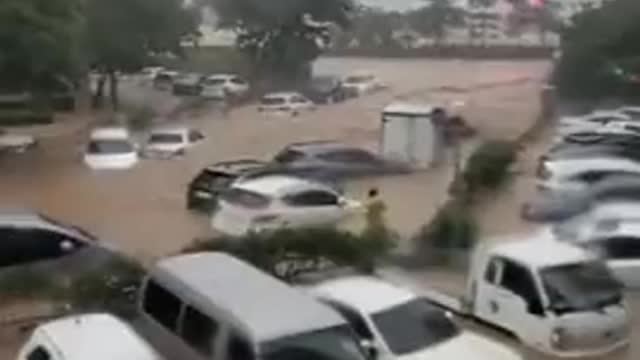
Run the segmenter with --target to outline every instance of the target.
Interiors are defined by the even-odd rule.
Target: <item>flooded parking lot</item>
[[[174,252],[195,238],[210,235],[207,217],[189,213],[185,208],[185,189],[190,180],[202,167],[217,161],[246,157],[268,158],[289,142],[317,139],[334,139],[375,149],[379,141],[380,111],[389,102],[398,98],[443,103],[463,98],[467,105],[463,110],[471,124],[478,128],[482,137],[514,136],[530,125],[536,115],[539,80],[544,77],[548,64],[544,62],[478,62],[411,60],[323,59],[316,66],[316,72],[347,73],[364,69],[377,75],[389,85],[389,90],[341,104],[320,108],[313,113],[295,118],[266,118],[258,114],[253,105],[234,110],[228,118],[222,118],[217,111],[205,112],[195,117],[173,120],[199,127],[207,137],[206,141],[188,153],[184,159],[172,161],[143,160],[136,168],[122,172],[92,172],[82,164],[81,157],[89,125],[68,124],[73,131],[57,131],[54,136],[42,139],[40,148],[34,152],[1,158],[0,197],[4,208],[30,208],[84,227],[130,253],[147,260]],[[427,220],[446,196],[445,189],[453,170],[445,166],[427,172],[396,178],[368,180],[347,187],[360,195],[370,186],[378,186],[389,206],[390,223],[402,233],[409,234]],[[140,97],[163,103],[162,96]],[[139,85],[125,85],[129,91]],[[155,90],[139,88],[141,92]]]

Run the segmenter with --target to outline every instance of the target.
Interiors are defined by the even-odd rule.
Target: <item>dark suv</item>
[[[189,185],[187,195],[187,208],[191,210],[210,211],[215,207],[218,195],[239,177],[260,169],[264,167],[267,163],[257,160],[247,159],[216,163],[204,169],[193,179]]]
[[[119,257],[116,253],[100,245],[95,237],[80,228],[62,223],[35,212],[16,212],[0,212],[0,282],[9,279],[19,279],[25,276],[38,276],[54,282],[64,282],[76,276],[101,267],[109,263]]]

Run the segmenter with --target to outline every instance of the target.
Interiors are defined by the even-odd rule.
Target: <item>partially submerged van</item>
[[[141,330],[156,347],[169,358],[185,360],[270,360],[291,359],[344,360],[364,360],[365,356],[348,323],[334,310],[296,289],[231,256],[220,253],[199,253],[168,258],[159,262],[150,272],[141,290],[139,301]]]
[[[468,289],[463,302],[470,316],[513,334],[524,343],[542,352],[564,357],[581,357],[607,353],[623,347],[629,343],[630,327],[630,317],[625,304],[620,287],[604,263],[583,249],[551,239],[546,231],[541,231],[538,235],[526,240],[521,239],[493,245],[478,251],[472,265]]]

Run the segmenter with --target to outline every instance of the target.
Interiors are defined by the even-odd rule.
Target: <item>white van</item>
[[[513,334],[525,344],[545,353],[563,357],[582,357],[607,353],[628,345],[630,332],[630,315],[626,307],[620,287],[604,263],[583,249],[548,238],[550,232],[544,231],[528,240],[519,239],[493,246],[478,252],[473,264],[465,303],[473,317]]]
[[[103,360],[161,360],[160,355],[128,325],[111,315],[107,314],[86,314],[88,315],[73,316],[49,322],[37,327],[20,351],[17,360],[73,360],[80,359]]]
[[[191,360],[243,360],[318,359],[361,360],[366,359],[355,335],[346,321],[334,310],[296,289],[229,255],[211,252],[177,256],[160,261],[150,272],[139,297],[139,310],[141,314],[141,330],[158,349],[170,359]]]

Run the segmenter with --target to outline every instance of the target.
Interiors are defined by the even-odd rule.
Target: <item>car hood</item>
[[[470,332],[464,332],[452,339],[420,351],[402,356],[398,357],[399,360],[441,360],[464,359],[472,358],[478,360],[518,360],[524,358],[514,350],[496,341],[475,334]]]

